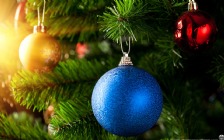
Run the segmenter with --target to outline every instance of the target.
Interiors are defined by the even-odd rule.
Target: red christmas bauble
[[[76,44],[76,51],[78,58],[82,58],[86,56],[85,55],[89,52],[89,48],[88,44],[79,42],[79,43]]]
[[[198,52],[211,48],[216,39],[217,29],[214,19],[209,15],[205,12],[198,10],[191,10],[193,11],[188,11],[182,14],[184,15],[180,16],[176,23],[174,36],[176,44],[184,51],[191,52]]]
[[[19,2],[17,6],[14,18],[14,23],[15,29],[18,29],[19,27],[20,22],[23,23],[27,22],[26,21],[26,4],[27,0],[22,0],[24,1]]]

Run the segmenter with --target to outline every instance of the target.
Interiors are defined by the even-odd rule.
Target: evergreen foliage
[[[47,132],[43,131],[44,127],[42,124],[30,116],[25,113],[21,112],[23,113],[13,114],[11,115],[6,117],[6,115],[2,114],[0,114],[0,139],[11,139],[9,140],[16,139],[35,139],[40,140],[44,139],[47,140],[51,140],[51,139]]]
[[[81,96],[85,96],[89,97],[95,82],[103,73],[110,68],[113,61],[109,59],[106,61],[95,61],[80,60],[72,61],[74,60],[69,60],[60,63],[53,73],[35,73],[27,71],[22,71],[15,75],[11,83],[13,94],[16,100],[22,104],[20,105],[25,105],[29,108],[34,107],[34,109],[42,110],[47,108],[51,104],[56,103],[60,101],[65,101],[71,99],[75,99]]]
[[[224,7],[223,0],[208,1],[198,2],[199,8],[211,3],[217,9],[212,14],[218,22],[219,31],[223,31],[223,33],[219,33],[217,37],[217,42],[210,51],[197,54],[190,54],[180,51],[175,44],[173,40],[173,26],[177,18],[182,12],[187,10],[187,6],[188,0],[119,0],[111,1],[95,0],[47,0],[45,19],[45,24],[48,28],[48,33],[62,42],[77,43],[78,41],[91,42],[98,42],[105,39],[111,44],[111,52],[106,55],[105,54],[93,53],[84,59],[80,59],[76,58],[60,62],[58,66],[51,73],[35,73],[23,70],[19,71],[13,78],[10,85],[14,97],[20,104],[38,111],[44,111],[51,103],[55,108],[55,113],[48,126],[50,137],[41,126],[23,122],[19,123],[4,115],[0,115],[0,136],[4,138],[19,139],[107,139],[113,140],[128,139],[165,139],[218,138],[218,135],[223,134],[224,121],[220,118],[224,116],[224,95],[222,90],[224,83],[224,68],[223,43],[224,29],[223,25],[224,11]],[[163,91],[164,99],[164,104],[161,116],[157,124],[148,132],[139,136],[127,138],[113,135],[105,131],[96,121],[92,113],[90,105],[90,100],[93,88],[97,80],[107,71],[117,66],[121,52],[116,43],[121,37],[125,43],[127,37],[132,37],[131,51],[130,55],[135,65],[144,69],[153,75],[158,81]],[[43,7],[43,0],[28,0],[27,5],[28,10],[27,21],[32,25],[37,24],[37,6]],[[218,126],[212,125],[213,123],[221,125]]]

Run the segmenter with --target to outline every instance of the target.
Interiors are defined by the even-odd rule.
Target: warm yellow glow
[[[8,20],[8,19],[13,17],[15,13],[15,9],[17,5],[17,1],[15,0],[3,0],[1,1],[0,2],[1,2],[0,15],[0,22],[4,22],[4,21]]]
[[[16,60],[15,60],[17,55],[16,54],[15,52],[16,48],[16,44],[13,43],[16,43],[14,39],[15,34],[14,36],[12,30],[13,29],[7,28],[6,28],[0,24],[0,67],[5,69],[6,68],[11,71],[10,69],[14,69],[13,66],[14,65]]]
[[[21,65],[18,56],[18,50],[20,43],[30,32],[28,30],[33,27],[31,27],[26,24],[28,23],[18,23],[18,27],[17,31],[14,27],[14,18],[17,6],[17,1],[15,0],[4,0],[6,1],[1,1],[0,16],[0,72],[0,76],[5,75],[11,74],[18,70],[18,68],[22,68],[20,67]]]
[[[0,34],[0,42],[4,42],[2,41],[6,40],[6,36],[2,34]]]
[[[29,44],[28,40],[29,42],[29,39],[26,39],[27,37],[24,39],[23,40],[20,45],[19,50],[19,56],[20,62],[22,62],[26,63],[26,61],[25,56],[28,50],[27,45],[25,44]]]

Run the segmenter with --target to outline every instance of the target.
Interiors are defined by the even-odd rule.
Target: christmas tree
[[[8,96],[1,95],[1,102],[8,102],[11,106],[20,104],[22,109],[17,108],[17,112],[9,111],[1,103],[0,128],[0,139],[100,139],[105,140],[118,139],[218,139],[224,132],[224,79],[224,58],[223,54],[224,36],[224,0],[218,0],[171,0],[96,0],[68,0],[64,1],[58,0],[45,0],[35,0],[19,1],[11,0],[5,2],[4,14],[0,14],[0,47],[8,48],[9,53],[2,55],[0,76],[2,84],[1,92]],[[163,97],[163,105],[161,114],[158,120],[150,129],[139,135],[130,137],[114,135],[103,128],[95,118],[91,105],[91,95],[98,79],[108,71],[118,66],[120,59],[130,45],[130,56],[134,66],[143,69],[152,75],[160,85]],[[19,59],[19,50],[20,44],[27,35],[32,34],[32,26],[44,24],[47,28],[45,33],[53,37],[60,44],[60,61],[55,65],[51,65],[50,60],[46,59],[49,69],[43,69],[42,65],[38,66],[39,70],[31,70],[22,65]],[[183,13],[193,9],[197,11],[196,2],[200,11],[208,12],[209,16],[188,14],[190,17],[181,17]],[[16,11],[18,16],[14,19],[6,16],[10,9],[14,18]],[[32,56],[39,60],[40,54],[34,51]],[[210,22],[210,16],[213,18],[217,26]],[[39,117],[33,117],[32,112],[39,113]],[[22,107],[27,107],[26,113],[20,111],[26,110]],[[183,39],[192,36],[188,41]],[[22,4],[26,7],[18,9]],[[199,28],[197,24],[204,24]],[[204,35],[213,34],[205,38]],[[192,48],[182,49],[186,46]],[[208,19],[209,23],[205,23]],[[186,33],[182,32],[186,29]]]

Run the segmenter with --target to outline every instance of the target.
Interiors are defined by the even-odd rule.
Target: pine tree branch
[[[48,73],[44,74],[34,73],[26,71],[22,71],[15,75],[12,80],[11,83],[12,92],[16,101],[22,103],[20,104],[25,105],[29,108],[33,106],[35,109],[42,110],[49,106],[52,103],[56,103],[60,101],[64,101],[70,99],[74,99],[80,96],[85,96],[90,97],[92,90],[96,80],[113,65],[111,58],[110,60],[104,61],[103,60],[99,61],[93,60],[94,61],[80,60],[67,60],[69,61],[59,63],[59,64],[52,73]],[[104,64],[101,63],[104,62]]]
[[[6,117],[5,115],[1,114],[0,115],[0,139],[12,139],[17,140],[15,139],[21,140],[30,139],[43,140],[41,139],[49,140],[51,139],[46,131],[44,131],[44,127],[39,123],[41,122],[33,122],[28,119],[24,119],[19,121],[12,118],[14,117],[10,116]],[[19,117],[21,117],[20,115]]]
[[[44,14],[48,14],[51,17],[57,16],[61,16],[72,15],[76,13],[80,13],[80,15],[91,12],[92,11],[96,11],[96,9],[100,9],[107,5],[111,3],[111,1],[97,0],[91,0],[93,1],[85,0],[66,0],[62,2],[59,0],[46,0],[46,13]],[[37,10],[37,7],[41,7],[42,8],[44,3],[43,0],[28,0],[27,8],[34,10]],[[33,12],[31,11],[30,11],[31,13]],[[35,6],[34,4],[35,2]]]
[[[118,41],[120,37],[130,37],[135,41],[139,39],[145,38],[147,36],[149,40],[154,40],[161,35],[161,29],[165,31],[169,25],[173,24],[173,15],[177,15],[175,9],[182,7],[187,2],[172,2],[168,0],[156,1],[131,0],[128,1],[126,0],[121,1],[115,0],[115,5],[112,7],[107,7],[108,11],[103,13],[100,17],[100,21],[99,23],[101,26],[100,30],[106,33],[106,37],[107,37],[115,41]],[[159,26],[159,28],[155,28],[155,26]]]
[[[88,15],[82,16],[77,15],[67,16],[61,16],[53,17],[49,19],[46,19],[44,25],[47,26],[47,31],[50,35],[60,37],[61,39],[65,38],[69,38],[72,41],[75,37],[81,35],[79,34],[84,34],[85,38],[82,39],[85,40],[90,40],[90,37],[96,36],[99,29],[97,23],[92,21],[96,21],[97,19],[97,17],[90,14]],[[37,25],[38,22],[32,18],[28,17],[28,23],[29,21],[32,26]],[[75,20],[70,20],[73,19]],[[91,34],[92,31],[92,36]]]
[[[189,81],[185,81],[184,79],[176,77],[175,81],[170,81],[165,83],[167,83],[166,88],[164,88],[166,92],[164,95],[164,102],[163,111],[161,117],[164,122],[164,123],[166,130],[167,136],[172,139],[179,138],[191,138],[201,136],[203,136],[204,128],[202,125],[204,125],[203,114],[204,109],[201,104],[200,99],[201,101],[201,93],[203,93],[198,87],[198,85]]]
[[[209,72],[210,73],[214,76],[213,77],[219,81],[221,86],[224,86],[224,56],[220,54],[220,55],[217,56],[213,59],[212,66]]]
[[[52,18],[47,21],[49,22],[46,22],[46,26],[49,27],[48,33],[53,36],[58,36],[61,38],[70,38],[70,40],[73,40],[73,38],[81,33],[84,34],[85,38],[82,40],[91,40],[88,38],[91,33],[91,31],[93,35],[97,33],[99,29],[97,23],[92,21],[96,21],[97,19],[96,17],[87,15],[85,16],[67,16]],[[75,19],[76,20],[71,20],[71,19]],[[58,30],[59,29],[61,30]]]
[[[78,139],[76,140],[83,139],[89,139],[106,140],[104,139],[111,140],[130,140],[135,139],[131,137],[127,138],[118,136],[116,136],[107,132],[99,125],[94,116],[91,109],[90,104],[90,100],[83,101],[77,100],[70,100],[66,102],[64,102],[59,104],[58,109],[55,110],[55,114],[52,119],[49,126],[51,135],[56,139]]]
[[[174,45],[173,37],[171,34],[167,33],[160,37],[154,42],[154,47],[153,45],[149,51],[142,56],[138,62],[138,66],[143,68],[156,77],[158,78],[156,79],[162,79],[161,81],[163,80],[162,76],[165,75],[172,75],[178,71],[178,70],[182,70],[184,67],[182,63],[182,61],[183,57],[181,56],[180,51],[179,49],[174,48],[175,44]],[[163,75],[160,74],[163,73]]]
[[[115,0],[115,3],[116,5],[112,7],[108,7],[108,11],[110,12],[106,12],[102,15],[104,16],[98,16],[103,20],[99,22],[101,25],[101,30],[106,33],[106,36],[111,39],[114,40],[119,40],[120,37],[124,36],[128,36],[132,38],[132,40],[136,40],[136,38],[132,29],[138,28],[136,29],[141,29],[141,26],[139,26],[140,23],[143,23],[143,20],[138,21],[140,20],[146,12],[144,8],[147,6],[145,5],[144,5],[142,1],[136,0],[138,1],[132,0],[128,0],[130,1],[125,0],[121,1]],[[135,24],[138,22],[139,24]]]
[[[134,40],[139,39],[154,40],[162,32],[159,32],[155,25],[159,25],[161,29],[167,30],[167,26],[173,24],[174,16],[172,15],[177,15],[176,9],[180,10],[186,2],[172,2],[168,0],[158,1],[131,0],[129,1],[126,0],[122,1],[115,0],[115,7],[108,7],[108,11],[102,14],[105,6],[110,6],[111,1],[106,1],[99,0],[89,1],[85,0],[79,1],[72,1],[62,2],[58,0],[52,1],[48,0],[46,5],[45,20],[44,24],[48,27],[48,33],[54,36],[57,36],[61,38],[69,38],[71,41],[81,34],[86,37],[81,40],[89,40],[94,37],[97,38],[99,27],[98,22],[97,15],[102,15],[99,22],[101,26],[101,30],[106,33],[106,37],[116,41],[121,37],[125,37],[129,36]],[[39,1],[29,0],[27,6],[30,11],[27,16],[27,21],[32,25],[37,25],[37,6],[41,9],[43,5],[43,1]],[[36,4],[34,7],[34,3]]]
[[[223,75],[224,69],[224,58],[223,51],[224,53],[223,43],[224,43],[223,39],[219,38],[218,38],[215,43],[212,49],[211,54],[212,57],[211,62],[209,66],[209,68],[206,72],[206,73],[211,75],[214,79],[215,80],[218,82],[219,82],[220,85],[219,85],[221,89],[224,85],[224,73]]]
[[[79,0],[74,1],[68,0],[64,2],[62,2],[59,0],[53,0],[55,1],[50,0],[48,1],[46,0],[46,9],[45,16],[44,25],[47,26],[47,31],[50,35],[55,36],[62,38],[69,38],[72,42],[75,37],[78,37],[81,33],[83,38],[84,35],[86,37],[81,39],[84,40],[91,40],[94,36],[96,40],[97,37],[98,31],[99,30],[97,22],[97,15],[103,11],[105,5],[108,5],[110,1],[97,0],[89,1],[85,0],[77,1]],[[37,25],[38,21],[37,20],[37,7],[43,8],[43,0],[29,0],[27,3],[27,8],[30,10],[26,17],[27,17],[27,20],[32,26]],[[90,35],[90,31],[91,33],[92,31],[91,36]],[[42,15],[42,11],[40,14]]]
[[[74,100],[70,100],[66,102],[60,103],[58,108],[55,112],[55,117],[54,115],[51,121],[50,126],[53,136],[57,139],[63,139],[61,138],[71,139],[69,138],[77,139],[81,137],[85,139],[91,139],[95,138],[102,133],[102,130],[100,126],[96,121],[92,113],[89,100],[83,101],[79,101],[82,99],[80,99]],[[82,98],[84,97],[79,97]]]

